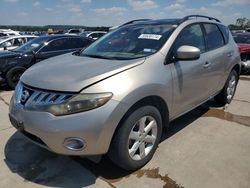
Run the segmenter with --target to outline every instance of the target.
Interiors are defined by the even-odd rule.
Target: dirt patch
[[[210,110],[206,112],[203,116],[204,117],[213,117],[228,121],[237,123],[245,126],[250,127],[250,118],[249,116],[245,116],[233,114],[229,112],[226,112],[222,109],[210,109]]]
[[[162,176],[159,172],[159,168],[145,169],[140,169],[136,171],[126,171],[114,165],[111,161],[107,156],[104,156],[100,162],[99,164],[95,163],[88,160],[83,159],[79,157],[73,157],[75,161],[76,161],[86,168],[90,170],[94,175],[104,181],[112,187],[116,187],[115,183],[119,182],[123,179],[128,178],[131,176],[135,176],[138,178],[146,177],[147,178],[156,179],[164,182],[164,188],[183,188],[182,186],[178,184],[173,180],[166,174]]]
[[[240,77],[240,80],[246,81],[250,81],[250,77]]]

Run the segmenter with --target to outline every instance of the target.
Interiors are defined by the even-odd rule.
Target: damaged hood
[[[37,64],[28,69],[22,76],[20,80],[25,84],[37,88],[55,91],[72,92],[78,92],[92,84],[93,84],[113,75],[124,71],[138,65],[142,64],[145,60],[145,58],[136,59],[132,60],[112,60],[79,56],[77,56],[70,54],[63,55],[48,59]]]

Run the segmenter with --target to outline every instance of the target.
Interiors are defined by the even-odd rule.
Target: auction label
[[[162,36],[163,35],[151,34],[142,34],[137,38],[142,39],[146,39],[155,40],[159,40]]]

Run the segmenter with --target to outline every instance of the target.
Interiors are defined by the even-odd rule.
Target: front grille
[[[60,104],[62,103],[73,96],[75,95],[73,94],[69,94],[52,92],[48,92],[43,90],[35,89],[31,88],[20,83],[19,83],[16,88],[16,98],[17,104],[24,106],[27,104],[30,106],[37,105],[43,105],[56,104]]]

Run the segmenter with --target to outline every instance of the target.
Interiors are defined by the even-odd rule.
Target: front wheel
[[[126,170],[135,170],[145,165],[152,157],[159,143],[161,137],[162,129],[162,121],[161,116],[159,112],[156,107],[150,106],[145,106],[140,108],[139,108],[132,113],[127,118],[115,134],[111,144],[110,149],[108,154],[110,159],[117,165],[122,168]]]
[[[6,80],[8,85],[11,89],[15,89],[15,87],[17,84],[21,76],[25,71],[26,69],[22,67],[16,67],[11,69],[7,72],[6,76]]]
[[[229,104],[232,100],[235,93],[239,77],[236,71],[234,70],[232,70],[228,78],[224,87],[220,93],[216,96],[215,97],[215,101],[221,105]]]

